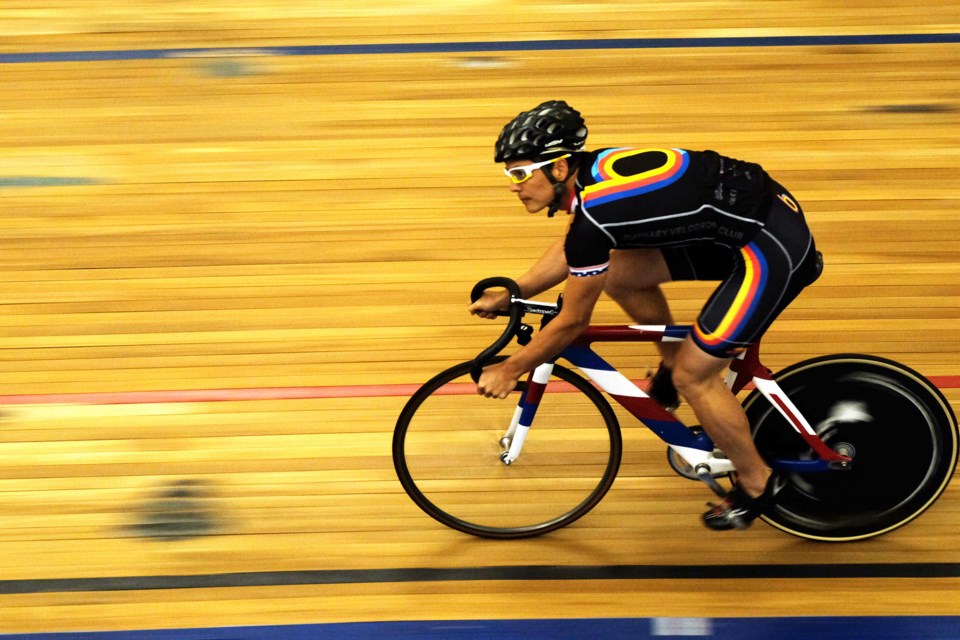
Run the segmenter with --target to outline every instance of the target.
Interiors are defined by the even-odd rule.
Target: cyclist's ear
[[[559,182],[564,182],[570,176],[570,166],[567,158],[563,158],[554,163],[551,168],[554,178]]]
[[[567,158],[564,158],[556,162],[553,167],[554,172],[554,176],[559,182],[564,182],[577,172],[580,164],[580,154],[576,153]]]

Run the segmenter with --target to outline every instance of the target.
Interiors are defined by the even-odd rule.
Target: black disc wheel
[[[956,418],[942,394],[929,381],[911,369],[887,359],[861,355],[833,355],[806,361],[789,367],[774,378],[830,449],[854,459],[849,470],[783,474],[784,486],[762,519],[793,535],[819,540],[850,541],[881,535],[906,524],[928,509],[947,487],[957,463],[958,437]],[[775,408],[755,390],[744,403],[758,449],[766,459],[813,459],[815,455]]]
[[[621,458],[622,442],[618,421],[608,402],[588,381],[570,370],[556,364],[518,458],[508,465],[500,458],[509,443],[503,441],[521,398],[519,390],[503,401],[480,397],[469,375],[472,363],[466,362],[448,369],[424,384],[408,401],[397,422],[393,442],[393,459],[397,475],[405,491],[424,512],[443,524],[461,532],[489,538],[519,538],[535,536],[561,528],[583,516],[599,502],[614,482]]]

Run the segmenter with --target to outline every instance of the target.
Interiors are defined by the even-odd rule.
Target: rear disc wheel
[[[791,399],[825,443],[836,452],[854,458],[850,470],[784,474],[785,485],[762,518],[768,523],[794,535],[817,540],[849,541],[878,536],[905,525],[928,509],[947,487],[957,464],[958,444],[957,422],[949,405],[933,384],[911,369],[888,359],[861,355],[833,355],[802,362],[788,368],[774,376],[784,393]],[[758,449],[766,459],[814,459],[814,455],[782,416],[756,390],[744,403]]]

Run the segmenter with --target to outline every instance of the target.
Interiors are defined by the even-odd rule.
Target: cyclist
[[[565,282],[562,310],[531,342],[502,363],[484,368],[477,391],[486,397],[505,398],[515,387],[519,377],[555,356],[587,327],[595,304],[604,290],[640,324],[673,324],[669,307],[658,285],[679,280],[720,280],[721,284],[707,300],[689,336],[681,343],[661,343],[662,364],[650,394],[663,404],[673,404],[674,386],[689,404],[705,430],[736,467],[739,480],[725,499],[702,515],[704,523],[713,530],[744,528],[760,515],[774,494],[776,480],[754,446],[745,412],[719,375],[736,355],[759,339],[782,310],[819,275],[822,265],[801,209],[794,198],[757,164],[725,157],[715,152],[678,149],[614,148],[585,151],[588,130],[580,113],[563,101],[547,101],[517,116],[504,127],[496,143],[495,162],[504,163],[511,190],[530,213],[562,210],[571,214],[566,233],[517,281],[525,298]],[[492,288],[468,308],[472,314],[487,318],[508,306],[509,294]]]

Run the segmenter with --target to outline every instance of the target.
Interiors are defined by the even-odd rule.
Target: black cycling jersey
[[[674,149],[612,148],[585,153],[582,158],[571,212],[574,217],[565,245],[567,260],[573,276],[599,274],[607,268],[610,251],[615,248],[665,247],[709,243],[738,248],[747,244],[764,225],[772,201],[771,181],[760,165],[724,157],[712,151],[693,151]]]
[[[822,264],[800,206],[789,192],[769,177],[759,165],[725,157],[711,151],[617,148],[584,153],[570,210],[574,216],[564,246],[572,277],[587,277],[604,273],[608,268],[612,249],[660,248],[673,280],[722,280],[699,314],[690,337],[703,351],[718,357],[732,357],[757,340],[786,306],[817,277]]]

